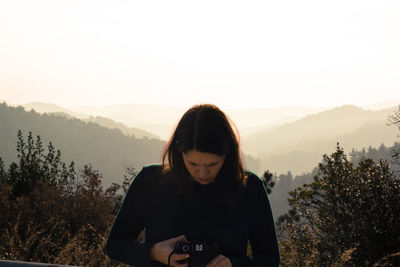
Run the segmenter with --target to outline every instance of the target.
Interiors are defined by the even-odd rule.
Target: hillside
[[[93,168],[99,170],[104,175],[104,184],[108,185],[112,182],[118,182],[122,179],[125,172],[125,167],[133,167],[139,170],[143,165],[161,161],[161,150],[164,145],[164,141],[157,139],[145,137],[141,138],[137,138],[133,135],[126,135],[119,129],[110,129],[97,124],[100,120],[104,124],[115,125],[115,122],[104,118],[96,118],[95,122],[83,121],[64,113],[50,113],[40,114],[32,110],[28,112],[22,107],[12,107],[8,106],[4,103],[0,103],[0,156],[4,161],[7,167],[12,161],[16,161],[16,150],[17,132],[20,128],[25,136],[26,136],[30,130],[35,138],[38,134],[43,142],[44,148],[51,141],[56,148],[61,150],[63,161],[67,162],[74,161],[77,165],[81,167],[85,164],[91,164]],[[248,155],[244,155],[244,160],[246,167],[256,172],[260,170],[259,160]],[[118,127],[123,129],[125,126],[121,124]]]
[[[37,102],[33,102],[22,105],[27,111],[34,110],[39,113],[43,114],[44,113],[57,113],[66,114],[72,117],[75,117],[80,119],[84,119],[89,118],[89,115],[82,113],[75,112],[63,107],[53,104],[49,103]]]
[[[139,169],[143,165],[160,161],[160,152],[164,142],[157,139],[141,138],[141,139],[123,134],[120,130],[105,128],[95,123],[85,122],[75,118],[67,118],[63,116],[47,114],[40,114],[34,111],[27,112],[21,107],[10,107],[3,103],[0,106],[0,154],[7,166],[11,161],[15,161],[17,133],[18,129],[22,130],[25,136],[31,131],[33,136],[40,135],[45,146],[51,141],[56,148],[61,150],[63,161],[68,162],[73,161],[79,166],[83,166],[83,164],[92,164],[93,168],[98,170],[104,175],[104,183],[107,185],[112,182],[121,181],[125,172],[123,168],[131,166]]]
[[[143,129],[158,136],[163,140],[167,140],[171,134],[172,129],[179,119],[187,108],[181,107],[135,104],[121,104],[123,105],[118,105],[99,107],[74,107],[70,109],[76,112],[89,114],[93,116],[99,116],[109,118],[115,121],[120,122],[129,127],[133,127]]]
[[[129,127],[123,124],[108,118],[99,116],[93,116],[78,112],[75,112],[57,105],[52,104],[48,103],[37,102],[34,102],[23,105],[26,110],[32,110],[32,109],[41,114],[46,113],[56,113],[63,116],[70,118],[77,118],[87,122],[91,122],[96,123],[104,127],[111,129],[117,129],[121,130],[123,134],[129,135],[133,135],[137,138],[141,138],[145,137],[150,138],[156,138],[160,139],[158,136],[147,131],[137,128],[133,127]]]
[[[126,125],[140,128],[156,134],[165,140],[170,136],[171,130],[178,120],[189,107],[184,107],[153,105],[129,104],[99,107],[75,107],[70,109],[76,112],[82,112],[88,114],[110,118],[116,121],[122,122]],[[275,107],[271,108],[259,108],[237,109],[227,109],[223,111],[235,122],[236,126],[240,129],[242,134],[253,131],[258,126],[263,128],[289,121],[300,118],[308,114],[312,114],[327,109],[326,107]]]
[[[104,127],[111,129],[116,129],[121,130],[121,132],[129,136],[132,135],[136,137],[137,138],[147,138],[160,139],[160,137],[147,131],[137,128],[132,127],[128,127],[121,123],[116,122],[113,120],[103,117],[97,116],[95,117],[91,116],[89,117],[91,118],[83,120],[89,122],[96,123]]]
[[[337,108],[312,115],[307,116],[295,122],[286,124],[275,128],[258,132],[249,136],[243,140],[244,150],[248,153],[260,158],[261,166],[267,166],[271,171],[279,173],[285,173],[290,170],[296,174],[311,171],[323,154],[334,152],[334,150],[338,141],[346,151],[351,151],[351,149],[362,149],[363,147],[376,146],[383,144],[390,146],[396,141],[398,132],[396,128],[387,126],[387,118],[397,107],[376,111],[365,110],[354,106],[343,106]]]

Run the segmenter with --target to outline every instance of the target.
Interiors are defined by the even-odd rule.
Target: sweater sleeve
[[[148,188],[146,178],[150,178],[146,172],[146,168],[143,168],[137,175],[131,184],[124,199],[121,207],[116,217],[109,233],[106,245],[106,254],[113,259],[124,263],[138,267],[151,267],[150,250],[153,244],[139,242],[137,239],[139,234],[145,228],[145,198]]]
[[[263,183],[262,183],[261,179],[256,176],[255,183],[257,190],[256,217],[250,228],[249,236],[252,252],[252,257],[239,257],[230,259],[233,267],[242,267],[246,266],[257,267],[274,267],[280,265],[280,258],[274,222],[272,213],[267,193]]]

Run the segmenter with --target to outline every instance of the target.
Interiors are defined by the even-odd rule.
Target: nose
[[[201,166],[200,168],[199,166],[198,173],[199,178],[207,178],[209,173],[208,167],[207,169],[205,166]]]

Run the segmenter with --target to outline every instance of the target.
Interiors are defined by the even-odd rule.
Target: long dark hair
[[[231,207],[238,198],[241,189],[246,183],[246,176],[241,157],[238,134],[236,128],[225,113],[216,106],[211,104],[202,104],[200,105],[195,105],[185,112],[174,131],[163,152],[163,171],[177,186],[176,195],[186,195],[191,193],[189,174],[184,164],[182,153],[193,149],[200,152],[213,153],[219,155],[225,155],[225,159],[223,165],[216,178],[215,183],[220,192],[221,200]]]

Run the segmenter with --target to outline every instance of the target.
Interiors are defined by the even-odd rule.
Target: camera
[[[186,253],[190,255],[189,259],[179,262],[182,263],[188,262],[190,267],[203,267],[214,258],[218,255],[218,248],[217,244],[212,242],[195,240],[196,241],[186,242],[178,241],[175,245],[175,253],[180,254],[184,254]]]

